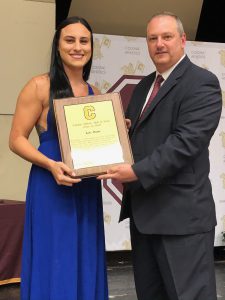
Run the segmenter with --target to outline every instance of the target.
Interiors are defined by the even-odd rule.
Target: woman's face
[[[82,69],[87,64],[91,57],[92,52],[91,41],[91,33],[85,26],[80,23],[74,23],[76,24],[71,24],[63,28],[60,35],[59,42],[58,50],[63,63],[64,67],[75,69]]]

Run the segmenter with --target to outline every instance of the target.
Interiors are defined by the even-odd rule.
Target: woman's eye
[[[69,43],[73,43],[75,41],[71,39],[67,39],[66,42]]]
[[[87,39],[83,39],[79,41],[83,44],[87,44],[88,42],[88,40]]]

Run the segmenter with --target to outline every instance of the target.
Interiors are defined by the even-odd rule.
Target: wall
[[[0,61],[1,68],[0,69],[1,94],[0,101],[0,127],[1,131],[0,144],[0,199],[7,199],[24,200],[28,173],[30,165],[10,152],[8,148],[8,138],[17,97],[19,92],[28,80],[33,76],[47,71],[49,62],[51,42],[54,31],[55,15],[55,4],[46,2],[19,0],[0,0],[0,34],[1,38]],[[37,144],[37,135],[32,131],[31,138],[32,143]]]
[[[195,37],[202,6],[203,0],[191,0],[187,1],[173,0],[166,0],[162,1],[154,0],[144,0],[138,1],[122,0],[116,0],[112,1],[106,0],[72,0],[69,13],[70,16],[75,15],[79,15],[87,19],[95,33],[117,35],[146,37],[146,25],[151,16],[156,13],[164,11],[170,11],[178,15],[181,19],[185,29],[185,31],[189,40],[195,40]]]

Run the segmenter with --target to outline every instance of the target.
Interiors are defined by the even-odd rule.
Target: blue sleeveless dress
[[[72,187],[62,186],[57,185],[51,173],[45,169],[32,165],[28,186],[26,201],[26,215],[24,231],[21,280],[21,300],[108,300],[108,294],[105,255],[105,250],[103,216],[101,189],[101,183],[94,178],[83,179],[80,183],[76,184]],[[54,160],[61,161],[60,151],[56,129],[52,121],[51,113],[48,113],[47,121],[48,129],[40,135],[40,142],[39,151]],[[89,95],[94,93],[89,85]]]

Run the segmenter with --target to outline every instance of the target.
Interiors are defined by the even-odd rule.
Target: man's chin
[[[168,64],[168,60],[166,59],[157,59],[154,61],[155,65],[164,65]]]
[[[168,59],[168,55],[165,53],[161,53],[163,54],[159,54],[155,55],[155,60],[158,61],[167,61]]]
[[[169,68],[169,64],[167,60],[157,60],[159,61],[155,61],[154,63],[156,67],[157,70],[161,73],[162,73],[168,70]]]

